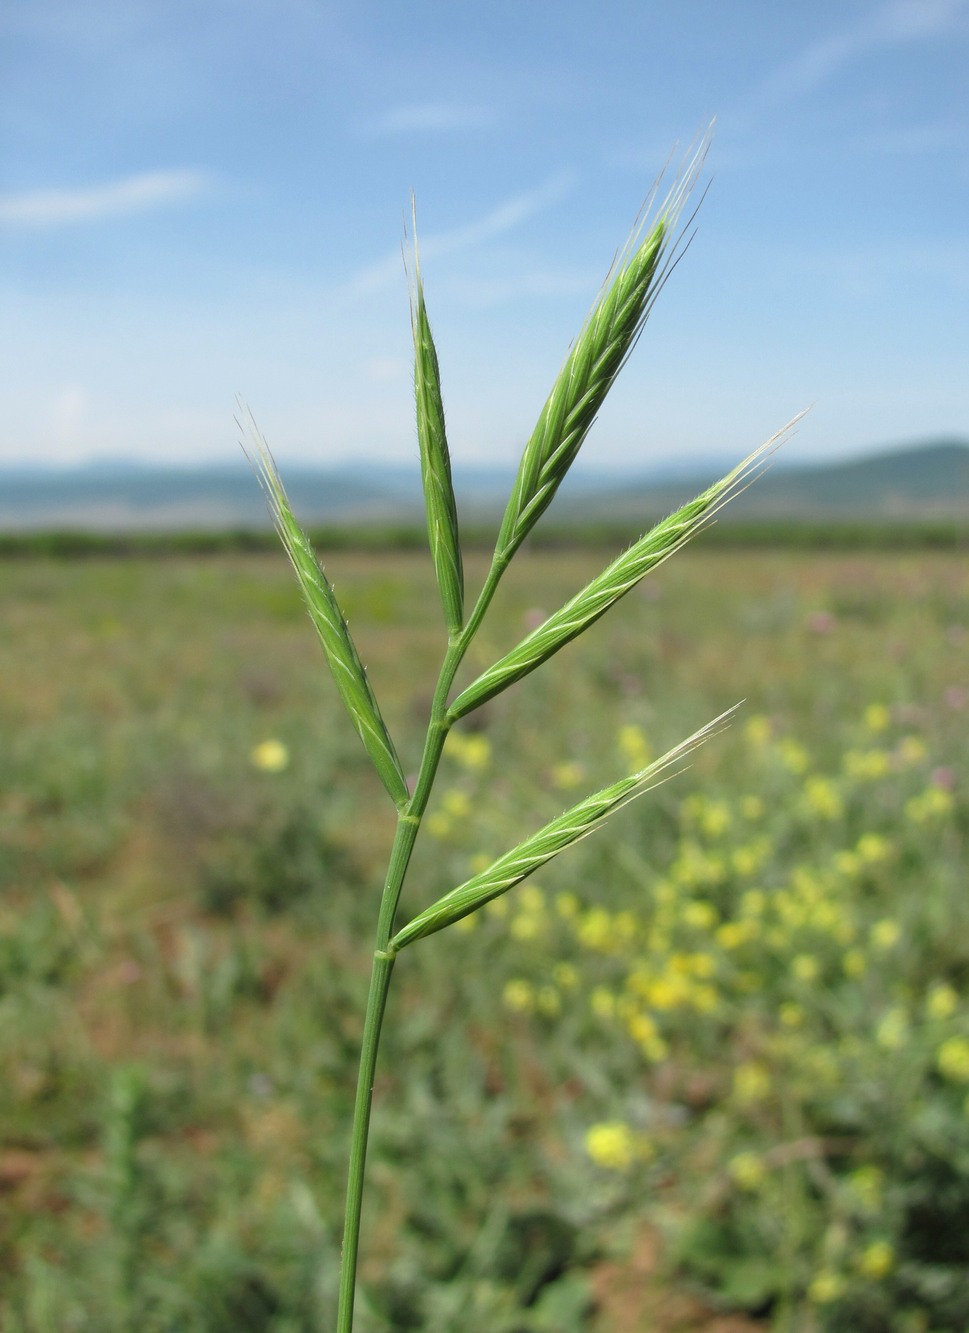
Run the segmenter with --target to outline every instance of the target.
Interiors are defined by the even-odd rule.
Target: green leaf
[[[418,939],[437,932],[477,910],[491,900],[502,895],[568,847],[587,836],[602,819],[661,781],[660,775],[722,727],[732,709],[714,720],[646,768],[588,797],[501,857],[486,869],[444,896],[413,919],[393,937],[388,951],[393,954]]]
[[[414,376],[418,434],[429,543],[449,635],[456,636],[462,628],[464,585],[456,506],[453,489],[437,355],[426,311],[417,247],[415,218],[414,264],[415,269],[411,300],[411,317],[415,356]]]
[[[245,426],[253,447],[253,455],[248,455],[266,492],[274,521],[291,561],[312,621],[316,629],[336,685],[347,711],[385,786],[397,806],[402,807],[410,797],[400,762],[334,592],[323,572],[307,537],[296,521],[269,448],[249,415]]]
[[[794,421],[709,488],[656,525],[574,597],[465,689],[451,705],[447,713],[452,722],[462,717],[534,670],[570,641],[580,635],[643,578],[645,574],[671,556],[699,531],[728,500],[753,479],[762,463],[794,425]]]

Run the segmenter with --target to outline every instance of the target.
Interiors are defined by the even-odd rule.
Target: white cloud
[[[769,101],[810,93],[836,75],[844,66],[880,47],[904,45],[912,42],[941,36],[963,29],[969,16],[969,0],[894,0],[875,8],[860,22],[837,31],[811,44],[772,72],[759,90],[759,96]]]
[[[368,128],[371,133],[382,136],[429,132],[433,133],[472,130],[487,128],[495,124],[497,117],[492,110],[478,106],[438,103],[399,106],[391,109],[371,122]]]
[[[154,210],[198,196],[211,182],[203,172],[191,170],[169,170],[134,174],[104,185],[71,189],[55,189],[0,195],[0,222],[31,227],[67,225],[106,219]]]
[[[520,300],[521,296],[551,297],[584,295],[590,297],[595,294],[603,276],[600,271],[575,272],[555,271],[546,269],[516,274],[505,279],[498,279],[463,275],[452,278],[448,288],[466,305],[477,308],[489,308]]]
[[[560,172],[547,180],[537,188],[511,197],[480,218],[446,232],[420,236],[420,250],[422,259],[473,249],[515,229],[534,215],[561,199],[575,186],[575,176],[568,172]],[[362,269],[349,281],[350,292],[374,291],[399,278],[402,272],[402,256],[397,252]]]

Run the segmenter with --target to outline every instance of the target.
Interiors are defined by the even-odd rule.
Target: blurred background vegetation
[[[637,767],[743,697],[740,718],[678,777],[618,816],[613,834],[590,840],[469,924],[428,940],[401,957],[381,1057],[363,1245],[360,1331],[622,1333],[643,1328],[952,1331],[969,1328],[969,909],[966,880],[969,573],[960,550],[841,538],[828,548],[747,549],[724,529],[649,577],[623,608],[451,738],[403,907],[414,912],[583,794]],[[13,1333],[100,1330],[313,1331],[332,1325],[352,1094],[373,920],[394,814],[339,706],[283,556],[225,542],[152,551],[129,542],[125,559],[39,537],[0,567],[0,1325]],[[404,761],[415,763],[443,638],[427,556],[330,546],[326,560]],[[466,669],[469,676],[575,592],[604,562],[577,542],[527,554],[508,578]]]

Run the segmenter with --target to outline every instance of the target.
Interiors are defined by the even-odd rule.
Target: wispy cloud
[[[938,37],[966,28],[969,17],[969,0],[893,0],[874,8],[860,21],[836,31],[804,48],[801,52],[772,71],[758,91],[758,99],[769,101],[792,98],[812,92],[834,77],[845,66],[878,48],[896,46]]]
[[[514,230],[534,215],[562,199],[575,186],[575,175],[569,172],[561,172],[551,177],[534,190],[523,192],[506,200],[480,218],[448,231],[420,236],[421,257],[425,259],[475,248]],[[399,279],[402,271],[400,253],[396,252],[360,270],[347,284],[353,292],[373,291]]]
[[[429,103],[398,106],[389,110],[368,124],[368,132],[377,136],[394,136],[417,133],[447,133],[488,128],[496,123],[497,117],[492,109],[479,106],[442,103]]]
[[[965,144],[969,135],[958,123],[941,122],[897,128],[857,136],[848,146],[851,151],[888,156],[923,156],[934,153],[949,153]]]
[[[169,170],[134,174],[103,185],[83,188],[55,189],[0,195],[0,222],[30,227],[47,227],[104,220],[165,207],[199,195],[209,187],[211,179],[204,173],[192,170]]]

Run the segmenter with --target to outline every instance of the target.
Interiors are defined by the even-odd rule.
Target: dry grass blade
[[[495,562],[507,562],[550,503],[638,338],[674,255],[676,226],[683,205],[697,179],[709,140],[705,136],[670,192],[643,240],[639,224],[609,274],[602,292],[567,357],[526,446],[501,527],[495,551]]]
[[[247,452],[267,495],[274,522],[289,556],[337,687],[346,708],[387,790],[399,808],[410,798],[400,762],[334,592],[324,574],[308,539],[296,521],[270,451],[249,414],[244,427],[252,444],[252,453]]]
[[[534,670],[571,640],[581,634],[642,579],[645,574],[671,556],[712,519],[716,512],[755,477],[766,460],[793,426],[794,421],[739,464],[733,471],[652,528],[574,597],[465,689],[450,706],[448,716],[454,722]]]
[[[411,297],[411,317],[415,356],[414,375],[418,434],[429,543],[449,634],[455,636],[463,625],[463,569],[440,382],[439,364],[426,310],[417,249],[415,217],[414,263],[415,269]]]
[[[443,929],[509,890],[568,847],[589,835],[603,818],[665,779],[661,775],[723,727],[733,708],[705,726],[645,769],[590,796],[525,840],[482,872],[444,896],[417,916],[392,938],[388,952],[395,953],[412,942]]]

